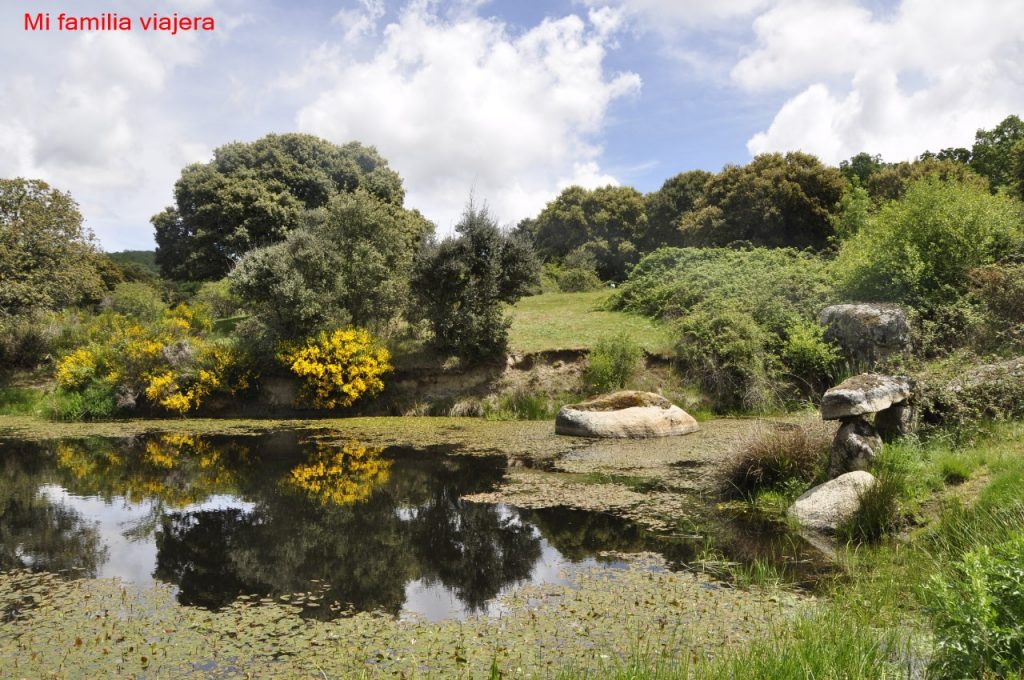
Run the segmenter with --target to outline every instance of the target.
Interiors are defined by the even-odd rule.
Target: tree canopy
[[[590,190],[577,186],[568,187],[544,208],[531,225],[538,251],[545,259],[562,259],[571,252],[583,247],[591,251],[596,259],[598,272],[603,279],[622,280],[629,267],[639,259],[637,244],[647,231],[647,219],[643,195],[632,187],[610,186]]]
[[[658,190],[650,193],[645,197],[647,221],[647,228],[638,246],[644,251],[652,251],[660,247],[681,245],[682,239],[678,228],[679,220],[687,213],[693,210],[699,200],[704,194],[704,186],[713,174],[703,170],[695,170],[680,173],[666,180]]]
[[[978,173],[988,178],[993,191],[1004,186],[1012,186],[1014,182],[1014,147],[1024,141],[1024,122],[1017,115],[1010,115],[990,130],[980,129],[976,133],[975,142],[971,150],[970,167]]]
[[[215,149],[213,161],[187,166],[174,186],[175,205],[152,217],[157,242],[156,261],[165,277],[178,280],[210,280],[222,278],[247,251],[282,241],[288,233],[298,227],[304,212],[325,206],[333,196],[361,189],[383,202],[399,206],[404,202],[404,192],[400,177],[374,149],[354,142],[339,146],[311,135],[293,133],[269,135],[251,143],[231,143]]]
[[[682,239],[686,246],[722,246],[738,241],[746,241],[756,245],[826,248],[834,234],[834,219],[840,213],[843,197],[848,185],[838,169],[824,165],[814,156],[799,151],[785,154],[770,153],[757,156],[746,166],[729,165],[706,182],[703,196],[692,211],[683,217],[681,223]]]
[[[421,241],[433,231],[433,225],[418,213],[381,200],[362,188],[350,193],[336,194],[324,207],[303,215],[301,227],[289,233],[282,242],[254,250],[245,256],[230,274],[231,289],[274,338],[304,337],[331,326],[350,324],[378,329],[398,315],[406,303],[413,259]]]
[[[92,234],[83,227],[82,215],[70,194],[51,187],[42,180],[0,179],[0,317],[26,314],[38,310],[57,309],[87,300],[96,300],[102,294],[103,286],[97,267],[96,249]]]

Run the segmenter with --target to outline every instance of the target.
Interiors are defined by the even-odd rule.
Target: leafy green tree
[[[902,198],[909,185],[925,177],[935,177],[942,181],[951,181],[971,184],[978,187],[987,189],[989,185],[986,179],[972,170],[969,166],[954,160],[923,156],[912,162],[903,162],[891,164],[879,171],[872,174],[865,183],[865,187],[876,204]]]
[[[692,210],[704,193],[704,186],[714,174],[701,170],[695,170],[677,174],[664,182],[660,189],[645,196],[646,212],[648,221],[647,228],[638,245],[645,253],[664,246],[681,246],[682,241],[678,226],[681,217]]]
[[[1017,143],[1024,141],[1024,122],[1017,115],[1010,115],[991,130],[979,129],[976,134],[975,141],[971,151],[970,167],[988,179],[993,192],[1001,187],[1013,185],[1014,168],[1013,149]]]
[[[879,154],[872,155],[865,152],[861,152],[846,160],[840,162],[839,167],[841,174],[852,184],[858,184],[863,185],[871,175],[883,169],[886,165]]]
[[[213,280],[223,277],[244,254],[253,249],[282,241],[286,234],[299,226],[305,211],[325,206],[336,195],[361,189],[385,203],[401,206],[405,197],[401,179],[374,149],[354,142],[339,146],[307,134],[272,134],[251,143],[231,143],[215,149],[213,161],[186,167],[175,185],[175,205],[152,217],[157,242],[156,261],[165,277],[178,280]]]
[[[560,260],[576,249],[586,247],[596,257],[599,277],[606,280],[622,280],[630,266],[639,259],[637,244],[647,231],[647,219],[643,195],[631,187],[609,186],[590,190],[577,186],[567,188],[543,209],[531,226],[539,254],[546,260]]]
[[[70,194],[52,188],[42,180],[0,179],[0,318],[28,314],[42,310],[51,310],[99,299],[104,287],[97,268],[96,248],[92,234],[83,227],[82,216]]]
[[[991,195],[984,187],[972,182],[943,181],[930,175],[911,184],[902,199],[888,203],[857,233],[842,244],[835,267],[838,284],[843,292],[854,299],[901,302],[931,310],[955,301],[966,291],[969,283],[968,271],[989,264],[1020,250],[1024,242],[1020,204],[1006,195]]]
[[[739,241],[774,247],[827,248],[834,233],[834,220],[840,212],[847,183],[838,170],[824,165],[814,156],[799,152],[792,152],[784,155],[776,153],[758,155],[746,166],[729,165],[706,183],[703,196],[692,211],[682,218],[680,225],[684,244],[694,246],[722,246]]]
[[[453,353],[472,361],[493,358],[506,350],[508,322],[501,303],[514,303],[538,283],[539,263],[529,242],[520,235],[503,233],[484,207],[478,210],[471,202],[456,229],[457,236],[425,245],[417,259],[412,284],[413,294],[420,314],[429,322],[434,335],[432,344],[439,351]]]
[[[399,315],[407,300],[413,259],[421,241],[433,231],[433,225],[418,213],[381,200],[363,189],[335,195],[325,207],[305,214],[301,227],[288,234],[283,242],[255,250],[246,255],[230,274],[231,290],[256,317],[274,339],[305,337],[325,328],[350,324],[379,330]]]

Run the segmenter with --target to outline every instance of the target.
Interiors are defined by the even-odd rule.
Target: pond
[[[180,604],[218,610],[247,595],[270,596],[298,606],[306,618],[331,619],[356,611],[381,611],[398,616],[412,614],[431,620],[500,613],[500,596],[521,585],[563,584],[567,571],[598,564],[626,568],[621,553],[658,552],[671,568],[686,568],[706,554],[710,533],[657,534],[610,514],[558,508],[527,510],[500,504],[470,503],[461,497],[493,489],[506,474],[505,456],[468,456],[398,447],[382,448],[336,438],[330,431],[286,432],[246,436],[143,435],[130,438],[94,438],[33,442],[0,439],[0,570],[30,569],[81,577],[116,577],[135,584],[169,583]],[[749,562],[784,560],[801,574],[814,571],[801,546],[777,528],[731,523],[726,531],[716,530],[726,558]]]

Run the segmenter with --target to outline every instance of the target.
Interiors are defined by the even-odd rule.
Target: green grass
[[[39,416],[45,414],[46,402],[46,396],[42,389],[28,387],[0,387],[0,415],[34,415]]]
[[[577,293],[549,293],[523,298],[512,309],[512,324],[509,336],[511,350],[518,352],[532,352],[555,349],[590,348],[600,340],[624,332],[650,353],[667,353],[672,345],[671,335],[665,326],[648,318],[635,314],[605,310],[604,304],[612,293],[611,289]]]

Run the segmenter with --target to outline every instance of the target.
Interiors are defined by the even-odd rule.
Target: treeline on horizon
[[[1014,300],[992,298],[996,291],[1018,285],[1024,189],[1024,121],[1011,115],[990,130],[978,130],[973,148],[950,148],[896,164],[863,152],[833,168],[806,152],[770,153],[714,173],[698,170],[679,173],[646,195],[629,186],[567,187],[536,216],[504,229],[485,208],[471,202],[452,236],[438,239],[433,223],[406,204],[402,179],[373,148],[354,141],[340,146],[306,134],[272,134],[253,142],[221,145],[211,161],[187,166],[174,186],[174,204],[153,217],[157,250],[101,254],[71,196],[38,180],[0,180],[0,321],[4,364],[29,368],[51,362],[61,392],[104,404],[96,413],[146,406],[188,412],[215,392],[252,389],[267,372],[286,370],[305,379],[308,404],[343,407],[382,388],[392,349],[417,344],[470,363],[502,356],[507,348],[507,304],[543,289],[581,291],[618,283],[611,305],[675,324],[677,364],[718,409],[759,409],[819,390],[840,371],[836,350],[823,340],[815,319],[822,306],[833,301],[893,301],[911,306],[928,328],[927,345],[953,347],[969,328],[980,335],[979,315],[998,325],[985,304],[1013,318]]]

